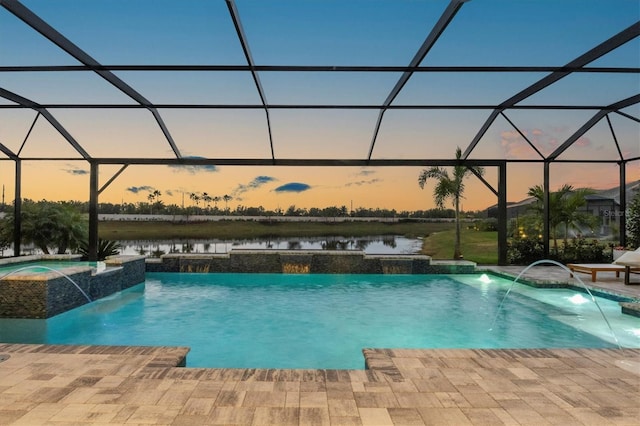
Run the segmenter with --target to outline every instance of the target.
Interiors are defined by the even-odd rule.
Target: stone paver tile
[[[213,398],[217,397],[218,393],[223,390],[224,384],[223,382],[211,382],[208,381],[204,382],[198,382],[194,387],[192,391],[192,396],[197,397],[203,397],[208,398],[213,397]]]
[[[425,424],[425,425],[450,426],[462,426],[473,425],[462,411],[460,408],[420,408],[418,410]]]
[[[211,398],[197,398],[191,397],[180,407],[179,414],[184,415],[202,415],[206,416],[210,413],[214,406],[215,399]]]
[[[389,425],[393,426],[394,424],[386,408],[359,408],[359,412],[361,420],[363,426],[382,426]]]
[[[300,382],[299,392],[325,392],[327,388],[326,387],[326,383],[324,382],[308,381],[310,382]]]
[[[254,408],[238,407],[215,407],[206,422],[209,424],[232,425],[250,425],[253,421],[255,409]]]
[[[531,408],[521,407],[513,407],[511,408],[507,408],[501,409],[507,412],[510,416],[518,422],[522,424],[535,424],[539,425],[551,423],[543,417],[538,411]],[[497,409],[493,409],[493,413],[497,413],[501,410]]]
[[[253,381],[247,381],[243,382],[239,382],[234,390],[241,391],[259,391],[270,392],[274,391],[275,382],[269,382],[259,381],[261,382]]]
[[[360,417],[357,416],[353,417],[335,417],[331,416],[330,418],[330,422],[331,426],[361,426],[362,424]]]
[[[317,407],[301,407],[299,413],[299,424],[307,426],[330,426],[330,419],[328,410],[325,405],[325,408]]]
[[[238,407],[241,406],[245,397],[246,391],[231,391],[221,390],[218,395],[214,405],[219,406],[234,406]]]
[[[234,423],[226,423],[222,422],[218,423],[212,422],[208,416],[198,415],[185,415],[179,414],[172,420],[171,426],[189,426],[200,425],[223,424],[228,424],[230,425]],[[246,422],[240,424],[251,424]]]
[[[0,424],[7,425],[11,424],[19,419],[25,415],[30,411],[27,410],[0,410]]]
[[[421,392],[457,392],[460,386],[473,386],[478,387],[478,385],[474,382],[467,384],[454,386],[453,382],[446,378],[436,378],[427,380],[421,379],[417,379],[411,380],[417,389]]]
[[[44,387],[38,389],[26,396],[25,400],[26,399],[30,401],[42,403],[53,403],[61,401],[63,398],[74,390],[70,388]]]
[[[139,407],[134,405],[125,405],[116,415],[111,421],[111,423],[118,424],[124,424],[129,418]]]
[[[485,425],[489,426],[504,425],[505,423],[495,414],[491,408],[462,408],[461,410],[470,421],[474,425]]]
[[[436,392],[435,395],[438,399],[444,408],[460,408],[471,407],[471,405],[467,399],[461,394],[457,392]]]
[[[49,419],[54,422],[76,423],[75,422],[92,422],[109,423],[116,416],[123,407],[122,405],[88,404],[69,404]]]
[[[381,393],[381,392],[370,393],[366,392],[354,392],[354,395],[356,403],[359,408],[378,408],[399,407],[398,402],[394,394],[390,392]]]
[[[127,420],[125,424],[159,424],[164,425],[173,423],[173,421],[179,413],[179,407],[167,407],[151,405],[146,405],[144,406],[140,406]]]
[[[107,404],[112,403],[118,403],[121,397],[121,393],[113,393],[109,391],[99,391],[99,392],[90,397],[86,402],[87,403],[99,404],[103,403]]]
[[[583,395],[594,403],[592,406],[599,407],[636,407],[640,406],[640,401],[639,394],[631,395],[620,394],[616,392],[602,391],[592,391]],[[640,391],[640,380],[638,386]]]
[[[328,400],[326,392],[300,392],[300,407],[321,407],[328,408]]]
[[[439,398],[433,393],[421,392],[423,393],[409,392],[396,392],[395,396],[398,402],[398,406],[405,408],[428,407],[443,407],[443,405]]]
[[[346,391],[336,390],[327,389],[327,399],[331,400],[332,399],[351,399],[351,400],[355,399],[353,392],[350,390]]]
[[[389,386],[393,392],[418,392],[418,390],[412,381],[403,381],[401,382],[391,382],[390,381]]]
[[[395,425],[412,426],[422,426],[425,424],[420,414],[417,409],[409,408],[389,408],[388,411],[390,416],[392,420]]]
[[[255,408],[252,425],[259,426],[271,426],[275,425],[282,426],[295,426],[299,425],[299,408],[284,408],[262,407]]]
[[[158,402],[158,405],[171,406],[182,406],[192,397],[193,391],[186,389],[173,389],[168,391],[162,396]],[[215,401],[217,393],[208,398]]]
[[[120,386],[125,379],[124,377],[118,376],[103,376],[95,385],[94,383],[94,387],[107,388],[114,388]]]
[[[149,389],[138,389],[136,390],[129,390],[125,392],[117,399],[117,403],[140,406],[145,405],[153,405],[157,403],[164,395],[166,391],[161,391]]]
[[[31,409],[28,413],[21,417],[12,424],[17,425],[31,425],[44,424],[52,417],[62,410],[64,406],[59,404],[45,403],[41,403]]]
[[[243,407],[285,407],[286,397],[286,392],[274,392],[252,391],[247,391],[242,404]]]
[[[587,425],[609,425],[616,424],[615,422],[602,416],[597,412],[591,408],[572,408],[566,410],[570,415],[579,420],[582,424]]]
[[[96,388],[81,387],[73,390],[59,401],[62,403],[87,403],[89,399],[90,399],[98,393],[102,391],[100,390],[102,389]]]
[[[549,424],[545,421],[538,423],[522,423],[516,420],[507,410],[500,408],[492,408],[491,410],[500,420],[504,424],[510,426],[528,425],[537,426],[546,425]]]
[[[301,382],[281,381],[283,382],[275,382],[274,385],[273,391],[288,392],[299,392],[300,388]]]
[[[285,407],[299,407],[300,405],[300,392],[286,392],[285,405]]]
[[[364,392],[365,390],[364,383],[360,382],[351,382],[352,393],[353,392]]]
[[[332,399],[328,401],[329,414],[333,417],[352,417],[358,415],[358,408],[355,400],[351,399]]]
[[[481,392],[464,392],[463,395],[466,400],[470,403],[472,407],[477,408],[496,408],[501,407],[499,403],[493,399],[489,393]]]

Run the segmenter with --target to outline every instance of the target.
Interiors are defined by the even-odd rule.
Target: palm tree
[[[453,259],[458,259],[462,258],[460,236],[461,238],[460,211],[460,199],[463,198],[464,188],[464,179],[470,172],[482,176],[484,173],[484,169],[480,167],[471,167],[460,164],[453,167],[453,176],[450,177],[447,170],[439,167],[434,167],[422,171],[418,180],[419,185],[423,190],[426,183],[429,179],[436,179],[437,183],[434,189],[434,200],[438,208],[444,208],[445,201],[450,198],[452,199],[455,211],[455,222],[456,228]],[[461,160],[462,152],[458,146],[456,152],[456,160]]]
[[[197,208],[199,205],[200,199],[201,199],[199,195],[195,193],[191,193],[190,196],[190,198],[194,203]]]
[[[221,198],[224,200],[225,204],[225,210],[228,211],[228,200],[229,202],[232,198],[232,197],[226,194]]]
[[[212,198],[207,192],[204,192],[202,196],[203,201],[205,204],[208,210],[210,209],[210,205],[213,199]]]
[[[565,229],[564,240],[566,247],[569,228],[584,225],[594,228],[594,217],[581,209],[586,203],[585,196],[595,192],[587,188],[575,190],[571,185],[565,184],[557,191],[549,192],[549,227],[555,253],[558,254],[557,237],[557,228],[563,223]],[[533,197],[537,200],[530,208],[537,212],[541,218],[544,213],[544,190],[539,184],[529,188],[528,195]]]
[[[214,209],[217,210],[217,204],[220,200],[221,202],[221,197],[219,196],[214,196],[212,199],[212,200],[214,203]]]

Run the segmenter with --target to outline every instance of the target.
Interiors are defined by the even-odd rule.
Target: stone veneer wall
[[[0,279],[0,318],[48,318],[82,305],[89,302],[73,283],[75,282],[93,301],[143,282],[145,278],[145,256],[115,256],[104,261],[108,269],[96,274],[94,269],[86,266],[65,268],[58,272],[52,271],[34,274],[11,274]],[[51,260],[50,256],[36,258],[28,257],[30,262],[41,260]],[[19,264],[14,258],[4,264]]]
[[[410,274],[445,273],[471,273],[475,271],[475,263],[467,261],[445,262],[447,261],[432,262],[430,256],[420,255],[368,255],[361,251],[328,251],[298,250],[294,251],[280,250],[233,250],[225,254],[167,254],[158,259],[147,259],[147,272],[205,272],[266,273],[305,273]]]

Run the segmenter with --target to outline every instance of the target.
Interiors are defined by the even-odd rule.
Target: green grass
[[[153,240],[186,239],[255,239],[273,237],[310,237],[333,236],[355,237],[373,235],[401,235],[414,238],[419,237],[425,237],[435,232],[440,232],[452,229],[454,224],[448,223],[392,223],[370,222],[344,222],[326,223],[304,222],[282,222],[230,221],[187,223],[120,221],[106,221],[99,224],[99,237],[108,240]]]
[[[463,229],[461,236],[461,250],[465,260],[469,260],[481,264],[497,264],[498,260],[497,232],[493,231],[478,231],[470,229]],[[432,256],[435,259],[452,259],[455,239],[455,230],[451,229],[431,234],[423,243],[422,253]]]

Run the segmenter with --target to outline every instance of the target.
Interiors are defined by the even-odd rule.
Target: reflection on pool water
[[[515,285],[499,311],[498,307],[512,281],[491,276],[483,280],[477,275],[333,275],[148,273],[145,284],[46,320],[0,320],[0,342],[130,345],[175,345],[192,347],[187,360],[187,366],[210,367],[282,368],[363,368],[362,348],[506,348],[615,347],[615,341],[595,305],[581,293],[566,289],[540,290],[520,284]],[[640,347],[640,319],[621,314],[618,302],[596,298],[624,347]]]
[[[422,245],[422,239],[392,236],[343,237],[337,236],[299,238],[282,238],[251,240],[184,240],[162,241],[117,241],[121,246],[121,255],[147,255],[158,257],[163,254],[174,253],[227,253],[234,249],[292,250],[337,250],[352,251],[359,250],[369,254],[414,254],[420,252]]]

